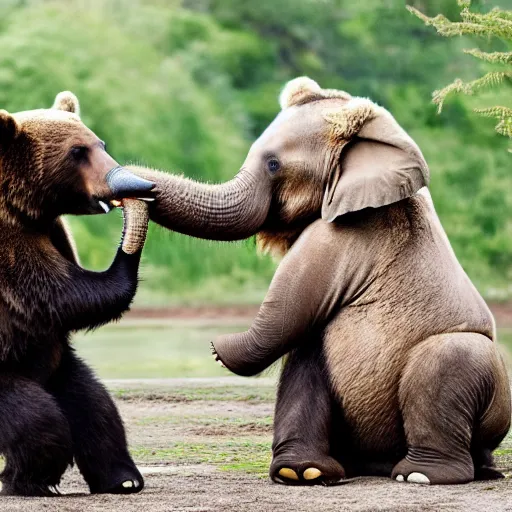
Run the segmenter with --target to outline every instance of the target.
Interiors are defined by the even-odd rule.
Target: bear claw
[[[108,491],[109,493],[122,494],[131,493],[135,493],[140,492],[141,488],[141,483],[136,479],[131,480],[127,480],[123,481],[120,485]]]

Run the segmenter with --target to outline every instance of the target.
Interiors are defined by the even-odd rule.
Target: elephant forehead
[[[317,140],[318,142],[319,137],[324,138],[327,132],[327,125],[318,108],[313,108],[309,105],[301,105],[288,108],[282,111],[266,129],[253,145],[253,150],[273,151],[277,152],[299,144],[304,144],[309,140]]]

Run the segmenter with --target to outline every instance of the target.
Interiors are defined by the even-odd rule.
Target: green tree
[[[457,0],[461,8],[460,21],[452,21],[440,14],[434,17],[429,17],[413,6],[407,6],[408,10],[423,20],[426,24],[434,27],[440,35],[448,37],[465,35],[499,39],[509,48],[512,41],[512,11],[495,8],[488,12],[482,13],[470,10],[472,0]],[[447,96],[453,93],[462,93],[468,95],[472,95],[483,90],[503,85],[509,87],[512,82],[512,51],[484,51],[478,48],[464,49],[464,52],[486,63],[493,65],[493,69],[489,70],[482,76],[470,81],[464,81],[459,78],[440,90],[436,90],[433,94],[433,99],[440,113]],[[496,131],[505,136],[512,138],[512,107],[508,105],[495,105],[490,107],[474,109],[477,114],[497,119]]]

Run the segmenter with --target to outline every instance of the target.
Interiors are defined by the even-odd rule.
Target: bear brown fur
[[[103,212],[100,201],[107,202],[114,199],[107,183],[107,172],[119,165],[106,153],[104,143],[80,121],[77,101],[72,93],[61,93],[52,108],[12,114],[0,110],[0,451],[6,458],[6,465],[1,477],[4,495],[46,496],[54,494],[65,469],[75,461],[93,493],[120,493],[139,492],[143,487],[143,480],[128,452],[123,424],[111,397],[84,362],[76,355],[69,341],[71,331],[91,329],[120,317],[128,308],[136,291],[140,258],[145,232],[140,238],[138,247],[127,253],[120,247],[111,268],[104,272],[89,272],[79,265],[73,243],[60,217],[64,214],[89,214]],[[129,208],[125,208],[125,226],[134,224]],[[133,241],[134,234],[128,229],[125,235]]]

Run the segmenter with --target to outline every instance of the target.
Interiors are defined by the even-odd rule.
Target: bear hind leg
[[[140,492],[144,486],[144,481],[128,451],[124,427],[114,402],[103,385],[98,381],[89,367],[68,348],[63,355],[60,367],[52,378],[49,388],[67,417],[70,425],[73,444],[73,451],[77,465],[92,493],[130,494]]]
[[[0,477],[2,484],[2,495],[35,496],[50,496],[58,494],[57,487],[65,470],[73,461],[71,437],[68,423],[54,399],[37,384],[26,379],[13,375],[2,375],[0,381],[0,451],[5,455],[6,465]]]

